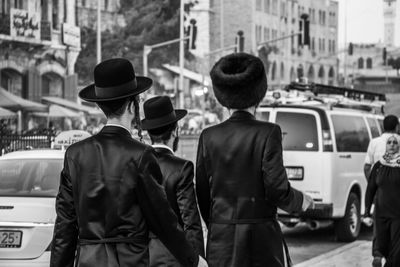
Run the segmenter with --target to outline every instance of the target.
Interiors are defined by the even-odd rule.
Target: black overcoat
[[[279,126],[271,123],[257,121],[254,116],[245,111],[236,111],[229,119],[218,125],[205,129],[200,136],[198,148],[196,172],[196,189],[201,214],[208,227],[208,236],[206,253],[209,266],[233,266],[237,267],[258,266],[280,267],[284,265],[284,242],[280,227],[276,218],[277,206],[289,212],[302,211],[303,194],[291,187],[288,181],[282,158],[281,131]]]
[[[105,126],[98,134],[74,144],[67,149],[61,176],[59,192],[56,201],[56,210],[57,214],[52,245],[50,267],[72,267],[76,256],[77,266],[107,267],[112,266],[149,266],[148,246],[149,242],[149,229],[156,234],[180,262],[183,266],[197,266],[198,257],[185,237],[171,208],[161,185],[162,175],[152,148],[133,139],[128,131],[123,128],[115,126]]]
[[[204,242],[200,217],[198,210],[197,202],[194,190],[194,167],[192,162],[178,157],[174,156],[173,152],[166,148],[160,147],[155,147],[156,155],[163,177],[163,185],[169,202],[171,206],[178,218],[179,223],[184,231],[187,239],[198,254],[204,257]],[[153,238],[150,242],[150,266],[181,266],[178,262],[165,247],[158,238]]]

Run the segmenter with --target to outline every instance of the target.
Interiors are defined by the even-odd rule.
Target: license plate
[[[0,230],[0,248],[17,248],[21,247],[22,237],[22,231],[1,230]]]

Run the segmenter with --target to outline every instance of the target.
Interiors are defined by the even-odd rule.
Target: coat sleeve
[[[138,166],[138,175],[137,188],[136,192],[141,209],[149,228],[162,242],[183,266],[197,266],[199,258],[190,244],[186,239],[185,235],[179,224],[176,216],[170,206],[163,188],[157,181],[162,181],[162,174],[156,159],[150,147],[147,147],[144,152]],[[128,170],[136,170],[133,161],[130,169]],[[133,177],[136,174],[132,173]]]
[[[209,222],[210,200],[210,191],[209,178],[207,174],[205,163],[205,152],[203,144],[203,132],[200,136],[199,141],[197,153],[196,168],[196,192],[200,211],[201,215],[207,226],[208,226]]]
[[[57,215],[54,230],[51,252],[50,267],[73,267],[78,237],[78,229],[77,218],[73,198],[72,185],[69,165],[69,161],[73,166],[73,164],[66,156],[64,162],[64,167],[61,173],[59,191],[56,200],[56,213]]]
[[[180,174],[181,178],[178,183],[176,189],[177,201],[179,208],[180,213],[183,223],[186,236],[198,254],[204,257],[204,242],[201,222],[197,204],[193,181],[194,177],[194,168],[193,163],[188,161],[184,165],[182,169]]]
[[[302,211],[303,198],[303,194],[299,191],[291,187],[291,186],[288,180],[282,157],[282,136],[280,127],[275,124],[267,140],[264,150],[262,162],[264,187],[265,185],[266,198],[278,207],[290,213]]]
[[[365,200],[365,214],[366,216],[370,216],[370,213],[371,207],[373,203],[377,189],[377,185],[376,181],[378,170],[381,165],[378,161],[375,165],[374,165],[368,180],[368,183],[366,191]]]

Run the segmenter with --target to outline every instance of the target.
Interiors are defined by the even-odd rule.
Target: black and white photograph
[[[0,0],[0,267],[341,267],[400,267],[400,3],[396,0]]]

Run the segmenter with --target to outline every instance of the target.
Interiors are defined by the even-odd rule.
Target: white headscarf
[[[394,134],[387,137],[385,145],[390,138],[394,138],[393,137],[397,139],[399,149],[394,153],[389,153],[387,150],[386,152],[379,160],[382,165],[393,167],[400,167],[400,137],[398,134]]]

